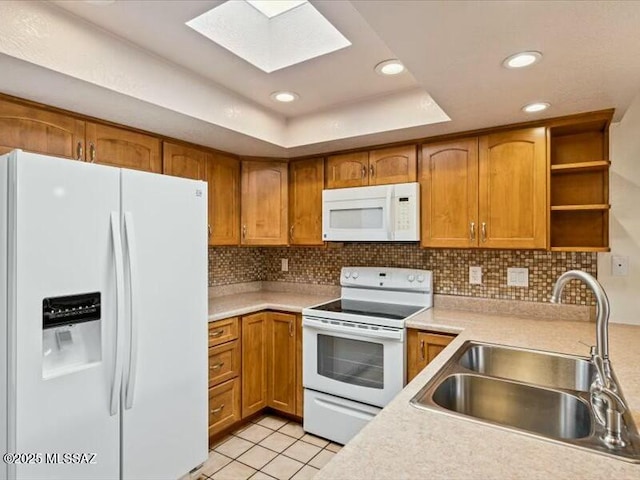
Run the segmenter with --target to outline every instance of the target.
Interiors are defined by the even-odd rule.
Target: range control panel
[[[396,268],[374,267],[343,267],[341,271],[341,285],[345,287],[352,287],[406,290],[410,290],[430,292],[432,289],[432,272],[427,270]]]
[[[43,299],[43,308],[42,313],[43,329],[49,329],[64,325],[71,325],[101,319],[101,292],[95,292],[58,297],[49,297]]]

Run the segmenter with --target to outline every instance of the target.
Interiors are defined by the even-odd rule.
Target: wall
[[[262,248],[216,247],[210,249],[210,286],[261,280],[329,285],[339,285],[340,269],[344,266],[384,266],[428,269],[434,271],[434,293],[487,298],[548,302],[553,284],[558,276],[565,271],[574,268],[584,270],[593,274],[597,273],[596,255],[592,253],[572,253],[535,251],[422,249],[416,244],[346,243],[342,246],[331,246],[327,248],[306,248],[302,247]],[[507,267],[529,267],[529,288],[506,287],[506,271]],[[593,305],[593,298],[580,283],[572,282],[565,291],[565,302],[584,305]],[[483,270],[483,285],[468,285],[468,266],[481,266]],[[289,258],[289,272],[281,272],[281,258]]]
[[[598,254],[598,263],[599,279],[607,292],[611,305],[611,322],[640,324],[640,214],[638,207],[640,200],[640,93],[632,103],[620,122],[611,126],[610,133],[610,157],[612,162],[610,174],[610,199],[611,203],[610,222],[610,241],[611,253]],[[611,276],[611,259],[611,255],[621,255],[629,258],[629,272],[627,276]]]

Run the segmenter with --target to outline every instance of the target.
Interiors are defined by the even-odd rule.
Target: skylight
[[[326,18],[307,1],[249,0],[229,0],[185,23],[189,27],[265,72],[270,73],[335,51],[352,45]]]
[[[307,0],[244,0],[258,10],[270,19],[276,16],[286,12],[294,8],[307,2]]]

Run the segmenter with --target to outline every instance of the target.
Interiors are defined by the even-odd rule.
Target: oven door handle
[[[375,338],[387,339],[399,341],[403,341],[404,337],[404,329],[394,330],[382,330],[383,326],[378,330],[373,330],[368,328],[348,327],[323,322],[322,320],[315,319],[307,317],[303,317],[303,327],[313,328],[313,329],[322,331],[338,333],[344,333],[356,336]]]

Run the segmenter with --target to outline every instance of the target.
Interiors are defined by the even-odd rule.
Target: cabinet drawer
[[[240,364],[241,354],[238,340],[235,340],[209,349],[209,388],[238,376],[240,372]]]
[[[236,378],[209,389],[209,436],[214,434],[240,420],[241,416],[240,379]]]
[[[238,338],[239,330],[239,321],[238,316],[209,323],[209,347],[222,344]]]

